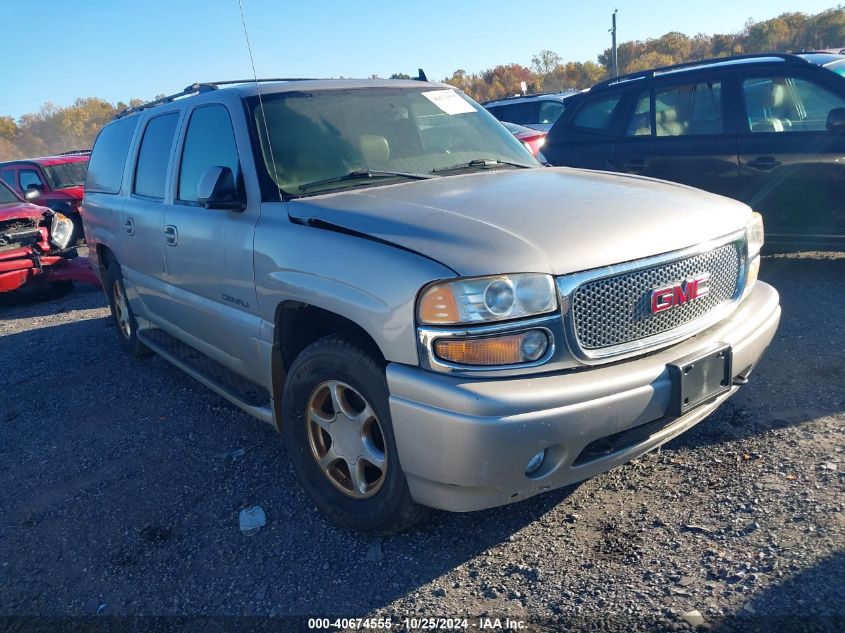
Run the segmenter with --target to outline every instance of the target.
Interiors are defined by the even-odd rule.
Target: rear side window
[[[642,91],[638,94],[635,107],[627,126],[627,136],[650,136],[652,131],[651,122],[651,91],[647,89]]]
[[[181,162],[177,197],[180,201],[195,202],[197,198],[197,187],[201,176],[208,168],[214,166],[229,167],[237,182],[239,171],[238,155],[230,117],[227,109],[221,105],[211,105],[198,108],[192,113],[186,134]]]
[[[493,116],[499,120],[502,120],[501,106],[493,106],[491,107],[486,107],[486,108]]]
[[[545,124],[554,124],[564,110],[564,104],[557,101],[540,101],[539,106],[538,123]]]
[[[537,102],[522,102],[505,105],[500,107],[500,114],[498,118],[503,121],[525,125],[526,124],[537,124],[537,112],[538,106]]]
[[[136,195],[157,199],[163,199],[165,194],[166,176],[169,159],[179,117],[179,112],[173,112],[152,118],[146,126],[138,155],[133,191]]]
[[[575,116],[572,125],[576,127],[594,131],[607,132],[610,126],[613,114],[620,100],[621,95],[616,94],[590,101],[581,107]]]
[[[119,119],[103,128],[96,140],[89,163],[85,184],[85,191],[112,194],[117,194],[120,190],[121,183],[131,141],[134,135],[138,120],[137,115],[123,119]]]
[[[702,82],[702,83],[673,86],[655,90],[655,116],[657,136],[675,136],[721,134],[723,130],[721,87],[720,82]]]

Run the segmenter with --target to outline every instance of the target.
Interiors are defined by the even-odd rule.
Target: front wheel
[[[395,532],[408,527],[423,517],[427,510],[412,500],[398,457],[388,404],[388,391],[382,362],[353,342],[334,335],[319,340],[308,347],[295,360],[288,375],[284,393],[283,428],[287,449],[303,487],[321,512],[341,525],[362,531]]]

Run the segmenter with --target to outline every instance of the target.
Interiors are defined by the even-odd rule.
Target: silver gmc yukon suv
[[[363,530],[398,530],[419,519],[426,507],[465,512],[507,504],[596,475],[651,450],[700,422],[745,383],[773,336],[781,316],[777,291],[756,279],[763,236],[762,218],[740,202],[649,178],[542,166],[484,109],[451,86],[417,81],[275,80],[194,84],[181,93],[123,112],[98,135],[88,170],[83,215],[91,262],[103,281],[121,345],[134,355],[156,352],[234,404],[280,430],[303,487],[320,510],[340,524]]]

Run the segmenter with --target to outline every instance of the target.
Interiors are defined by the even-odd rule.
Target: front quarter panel
[[[416,365],[418,358],[415,336],[415,299],[420,288],[431,281],[455,276],[454,270],[415,253],[363,237],[290,222],[285,204],[277,203],[264,203],[255,239],[255,271],[263,341],[271,342],[277,306],[285,301],[297,301],[324,309],[349,319],[365,330],[374,340],[387,361]]]

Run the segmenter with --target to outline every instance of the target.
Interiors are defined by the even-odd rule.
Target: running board
[[[275,427],[271,398],[267,390],[235,373],[197,350],[187,345],[160,329],[138,330],[138,337],[142,343],[193,378],[247,413]]]

